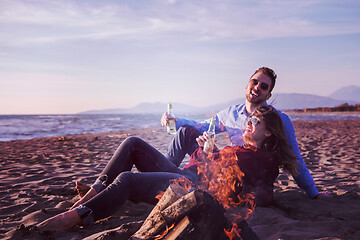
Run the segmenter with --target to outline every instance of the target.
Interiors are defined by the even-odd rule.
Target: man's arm
[[[298,186],[304,190],[310,198],[316,198],[319,193],[315,186],[315,183],[301,155],[299,147],[297,142],[294,128],[292,123],[288,116],[286,114],[279,112],[280,115],[282,119],[285,131],[286,136],[289,143],[295,156],[296,156],[298,162],[298,166],[297,168],[298,174],[297,176],[293,176]]]
[[[161,119],[161,125],[163,126],[167,126],[170,119],[171,121],[171,119],[175,120],[176,128],[177,129],[181,127],[182,126],[187,125],[192,126],[199,130],[201,132],[207,131],[210,123],[210,119],[206,120],[202,122],[198,122],[193,120],[189,120],[184,118],[170,118],[167,112],[164,112]]]
[[[182,126],[187,125],[195,127],[198,130],[202,133],[205,131],[209,131],[208,130],[211,120],[211,118],[203,121],[202,122],[198,122],[193,120],[190,120],[182,118],[177,118],[176,125],[176,127],[177,129]],[[221,127],[221,123],[220,123],[217,115],[216,114],[215,132],[218,133],[222,131],[223,127]]]

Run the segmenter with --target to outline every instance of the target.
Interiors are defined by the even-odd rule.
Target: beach
[[[78,199],[74,181],[79,180],[90,185],[102,170],[120,143],[129,136],[137,136],[147,141],[164,154],[172,137],[166,133],[165,128],[153,127],[112,132],[76,135],[4,142],[0,142],[0,161],[1,165],[0,180],[0,239],[95,239],[107,231],[128,223],[137,224],[144,219],[154,206],[148,204],[128,202],[113,216],[95,223],[92,227],[79,227],[63,233],[49,232],[44,233],[32,232],[22,226],[29,226],[68,209]],[[339,121],[293,121],[300,149],[305,161],[319,191],[329,191],[326,196],[310,200],[296,184],[291,176],[281,171],[275,183],[275,205],[267,208],[257,207],[253,215],[247,221],[250,226],[260,239],[360,239],[360,137],[360,120],[349,120]],[[114,239],[109,233],[106,239]]]

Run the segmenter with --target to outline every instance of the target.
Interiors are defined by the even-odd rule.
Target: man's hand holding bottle
[[[164,128],[164,126],[168,126],[170,120],[174,120],[176,123],[177,119],[178,118],[172,117],[167,113],[169,112],[164,112],[164,114],[162,116],[161,120],[161,124]]]
[[[168,105],[168,111],[164,113],[161,119],[161,122],[162,126],[167,126],[167,133],[173,135],[175,135],[177,130],[175,122],[177,121],[173,112],[172,105],[170,102]]]

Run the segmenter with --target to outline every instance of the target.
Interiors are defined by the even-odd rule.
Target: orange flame
[[[174,228],[175,224],[174,222],[170,227],[167,227],[166,225],[166,230],[162,231],[164,232],[162,233],[155,238],[155,240],[159,240],[164,238],[169,231],[173,228]]]
[[[197,170],[201,180],[198,184],[198,188],[207,191],[221,203],[225,209],[228,209],[238,207],[242,207],[238,214],[232,214],[233,224],[232,228],[228,231],[225,228],[224,230],[229,239],[232,239],[237,236],[240,237],[239,232],[241,231],[235,223],[237,219],[247,219],[253,212],[255,207],[255,203],[253,194],[249,193],[244,190],[242,179],[244,174],[240,169],[237,163],[238,159],[234,148],[224,148],[215,160],[215,155],[209,154],[205,157],[201,157],[195,161],[197,161]]]
[[[161,191],[155,198],[159,200],[161,199],[165,192],[163,191]]]
[[[225,234],[229,237],[230,240],[234,239],[236,237],[241,238],[240,234],[238,233],[242,230],[240,229],[238,229],[238,227],[236,223],[233,223],[233,225],[231,229],[229,230],[231,231],[226,231],[228,230],[224,229]]]
[[[187,178],[183,176],[182,177],[175,179],[170,180],[171,185],[172,184],[176,184],[184,188],[189,191],[193,188],[193,183]]]
[[[225,209],[233,209],[236,207],[241,207],[241,211],[239,210],[237,214],[231,213],[233,221],[231,229],[228,230],[224,229],[225,234],[231,239],[236,237],[241,238],[239,234],[241,230],[236,223],[236,219],[246,219],[253,213],[255,206],[254,196],[244,190],[242,179],[244,174],[240,169],[237,163],[238,160],[235,149],[231,148],[224,148],[216,159],[211,153],[206,156],[199,156],[199,159],[196,159],[197,172],[200,177],[200,181],[196,182],[197,188],[208,192],[222,204]],[[183,177],[178,179],[172,180],[172,182],[181,186],[188,190],[193,189],[193,185],[187,178]],[[168,228],[162,235],[156,239],[161,239],[167,234]],[[163,192],[160,197],[163,195]]]
[[[174,179],[170,180],[170,184],[176,184],[184,188],[189,191],[190,191],[190,190],[193,186],[192,182],[185,177],[183,176],[177,179]],[[161,191],[155,198],[159,200],[160,200],[162,196],[163,196],[165,192],[163,191]]]
[[[200,189],[206,190],[211,194],[227,209],[231,207],[242,206],[249,206],[252,210],[254,206],[254,199],[253,195],[248,193],[243,190],[242,178],[244,174],[240,169],[237,163],[237,156],[232,148],[226,148],[228,149],[223,149],[218,159],[214,159],[213,155],[209,154],[206,158],[197,159],[197,168],[198,174],[201,178],[201,180],[198,184]]]

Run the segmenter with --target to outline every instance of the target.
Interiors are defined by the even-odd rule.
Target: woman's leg
[[[155,197],[162,191],[165,191],[168,185],[170,180],[182,177],[181,174],[162,172],[135,173],[129,171],[120,174],[113,183],[86,203],[64,213],[57,215],[37,225],[42,230],[62,231],[67,230],[81,223],[84,225],[91,224],[95,221],[109,216],[118,210],[128,199],[136,201],[146,202],[154,205],[158,201]]]
[[[73,227],[82,223],[80,215],[79,215],[75,209],[59,214],[40,223],[36,226],[42,231],[65,231],[70,229]]]
[[[127,171],[131,171],[132,167],[135,165],[140,172],[165,172],[180,173],[180,169],[172,163],[162,154],[148,143],[141,139],[136,137],[129,137],[123,141],[117,149],[105,168],[99,177],[91,187],[91,188],[78,202],[74,204],[72,208],[76,207],[89,200],[108,186],[109,186],[120,173]]]
[[[161,191],[165,191],[169,184],[170,180],[182,177],[183,175],[174,173],[162,172],[143,172],[139,173],[131,172],[125,172],[120,174],[114,182],[103,191],[83,205],[91,210],[93,215],[94,221],[105,218],[111,215],[115,212],[128,200],[143,202],[156,205],[158,199],[155,198]]]
[[[80,197],[82,197],[90,190],[90,186],[86,184],[81,182],[82,181],[76,181],[76,189]]]

